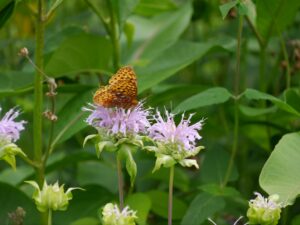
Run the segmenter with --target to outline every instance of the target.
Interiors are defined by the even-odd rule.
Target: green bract
[[[15,156],[17,155],[21,155],[25,157],[26,157],[26,155],[16,144],[12,143],[5,143],[2,141],[0,141],[0,160],[4,160],[5,161],[14,169],[16,169],[16,161]]]
[[[65,193],[64,190],[64,185],[59,186],[58,182],[57,182],[53,185],[48,185],[45,180],[42,190],[41,191],[38,185],[35,181],[24,181],[27,183],[31,185],[35,188],[35,190],[32,197],[35,201],[37,208],[40,212],[45,212],[49,210],[55,210],[53,211],[59,210],[63,211],[67,209],[69,202],[72,198],[73,197],[71,191],[77,189],[79,189],[84,190],[80,188],[69,188]]]
[[[105,150],[109,152],[117,152],[117,157],[122,160],[126,161],[126,168],[131,180],[131,185],[135,184],[134,183],[137,172],[137,167],[133,157],[133,153],[134,154],[138,148],[143,148],[144,144],[143,143],[144,139],[147,139],[147,137],[137,135],[125,137],[119,137],[116,135],[110,135],[100,129],[99,130],[99,134],[88,135],[84,140],[83,147],[90,139],[94,143],[96,151],[97,157],[100,158],[101,153]]]
[[[154,173],[157,170],[162,166],[167,167],[165,168],[171,167],[176,164],[179,163],[181,166],[186,167],[190,167],[194,166],[198,169],[199,167],[197,162],[196,159],[187,159],[196,155],[203,149],[204,149],[204,146],[200,146],[196,147],[192,150],[185,150],[181,149],[181,151],[178,147],[178,144],[171,143],[167,144],[158,142],[156,142],[156,146],[146,146],[145,149],[149,151],[155,152],[156,160],[155,166],[153,170]]]
[[[257,197],[253,200],[250,200],[249,204],[249,208],[247,212],[247,216],[249,220],[249,224],[270,225],[277,225],[280,218],[281,210],[281,204],[277,203],[278,199],[277,195],[273,195],[268,198],[264,198],[263,196],[258,193],[256,193]]]
[[[102,212],[102,219],[103,225],[135,225],[135,219],[137,219],[136,212],[137,211],[130,210],[128,206],[126,207],[121,211],[120,210],[116,204],[109,203],[105,205]]]

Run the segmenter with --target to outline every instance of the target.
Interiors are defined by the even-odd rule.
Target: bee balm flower
[[[136,212],[137,211],[130,210],[128,206],[127,206],[122,210],[120,210],[116,204],[109,203],[105,205],[102,212],[102,216],[103,224],[106,225],[135,225],[135,219],[137,219]]]
[[[196,145],[196,141],[201,139],[201,136],[197,132],[202,129],[203,121],[199,121],[191,125],[191,121],[192,115],[189,116],[188,119],[184,119],[184,115],[183,114],[181,120],[178,125],[175,124],[174,117],[175,115],[165,111],[166,117],[164,120],[162,116],[159,111],[154,117],[155,122],[149,129],[149,135],[156,143],[158,147],[147,147],[147,149],[156,153],[157,161],[154,170],[159,169],[161,165],[168,167],[172,166],[178,162],[183,166],[191,167],[192,166],[198,167],[197,161],[193,159],[186,159],[186,158],[194,156],[205,147],[201,146],[197,147]]]
[[[19,139],[20,135],[20,131],[24,130],[24,125],[26,122],[22,120],[23,121],[16,122],[15,119],[19,116],[19,112],[14,110],[15,109],[10,109],[3,117],[0,121],[0,160],[4,160],[9,164],[15,169],[16,165],[15,155],[19,154],[25,156],[25,153],[14,143]],[[0,107],[0,111],[1,113],[1,109]]]
[[[259,193],[255,192],[256,198],[249,201],[249,208],[247,212],[247,216],[249,220],[249,224],[271,225],[275,225],[279,223],[278,222],[280,218],[280,216],[282,205],[281,203],[278,203],[279,197],[278,195],[272,195],[267,198],[265,198]]]

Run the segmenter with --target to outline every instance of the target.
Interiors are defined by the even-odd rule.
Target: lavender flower
[[[91,108],[84,108],[85,112],[86,111],[92,112],[86,120],[87,123],[99,129],[104,129],[110,134],[120,134],[125,137],[131,134],[134,135],[140,133],[146,133],[146,129],[150,126],[150,124],[147,118],[149,115],[149,109],[143,109],[143,103],[139,103],[136,107],[126,110],[122,108],[107,108],[93,104],[89,104]]]
[[[7,143],[14,142],[18,140],[20,136],[20,131],[24,130],[24,124],[27,123],[23,120],[18,122],[14,121],[19,115],[19,111],[15,111],[14,109],[10,109],[4,116],[0,121],[0,142],[4,142],[3,141]],[[0,107],[0,113],[2,109]]]
[[[175,115],[170,113],[166,110],[166,119],[163,119],[162,115],[158,111],[154,117],[155,122],[149,129],[149,135],[155,142],[157,146],[152,146],[146,147],[147,150],[155,152],[157,158],[155,167],[154,171],[160,168],[162,165],[166,167],[170,167],[177,163],[179,163],[183,166],[189,167],[194,166],[198,168],[197,160],[193,159],[186,159],[186,158],[194,156],[202,149],[205,147],[201,146],[196,147],[196,141],[201,139],[201,137],[198,133],[199,130],[201,130],[203,124],[203,120],[197,122],[191,125],[191,121],[192,115],[189,116],[188,119],[184,119],[184,113],[182,116],[181,120],[178,125],[175,124],[174,117]]]
[[[201,130],[203,121],[199,121],[192,125],[190,125],[191,121],[190,121],[193,115],[189,115],[188,119],[184,119],[184,113],[180,122],[177,127],[174,120],[174,115],[166,111],[166,120],[164,120],[159,111],[154,118],[156,123],[150,127],[149,131],[152,138],[157,141],[167,143],[172,143],[177,145],[179,150],[183,150],[192,151],[195,149],[196,140],[200,140],[201,136],[198,133],[199,130]]]
[[[4,116],[0,121],[0,160],[3,160],[7,162],[11,167],[15,169],[16,167],[16,163],[15,156],[18,154],[26,158],[26,154],[13,142],[15,142],[19,139],[20,135],[20,131],[24,130],[24,125],[26,122],[22,120],[23,121],[16,122],[15,120],[19,115],[19,111],[13,110],[15,109],[10,109]],[[1,113],[1,109],[0,107],[0,111]]]

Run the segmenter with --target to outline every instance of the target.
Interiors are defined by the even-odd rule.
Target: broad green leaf
[[[181,222],[181,225],[191,224],[195,225],[199,225],[203,223],[203,221],[207,220],[207,218],[212,216],[217,212],[223,210],[225,206],[225,202],[222,197],[219,197],[211,195],[207,193],[199,193],[195,198],[190,205],[188,209]]]
[[[242,113],[247,116],[251,116],[252,117],[264,115],[270,113],[274,113],[276,111],[276,107],[274,106],[266,108],[259,108],[251,107],[244,105],[239,105],[239,108]]]
[[[99,219],[92,217],[84,217],[86,218],[82,218],[75,221],[70,224],[71,225],[100,225],[100,223]]]
[[[78,169],[77,180],[80,186],[95,184],[99,185],[105,188],[109,191],[114,194],[118,192],[118,180],[117,173],[116,169],[111,166],[99,161],[89,161],[87,162],[82,162],[78,164]]]
[[[212,195],[217,196],[227,196],[236,197],[241,195],[239,191],[232,187],[222,187],[221,185],[213,184],[204,184],[206,185],[201,185],[199,188],[204,191]]]
[[[156,214],[162,217],[167,219],[168,217],[168,193],[161,191],[157,190],[153,190],[146,193],[150,198],[152,202],[152,206],[151,211]],[[183,201],[178,198],[174,196],[173,199],[173,219],[176,220],[181,219],[184,215],[186,211],[187,207],[187,206]]]
[[[300,6],[300,0],[260,0],[256,2],[257,13],[257,17],[256,24],[259,32],[267,41],[271,35],[280,35],[286,28],[289,25],[293,22],[296,15]]]
[[[23,92],[24,91],[31,91],[33,88],[32,84],[33,84],[34,77],[34,73],[15,71],[6,71],[0,73],[0,80],[1,78],[0,87],[0,96],[6,96],[19,94]]]
[[[140,67],[136,67],[136,70],[138,78],[138,82],[139,92],[142,92],[149,88],[153,87],[153,86],[175,74],[182,69],[189,65],[209,52],[215,50],[217,51],[226,49],[231,48],[233,43],[231,39],[223,40],[221,44],[219,41],[215,41],[206,43],[197,43],[186,41],[179,41],[166,50],[153,60],[146,65]]]
[[[177,112],[187,111],[193,109],[195,109],[201,107],[208,106],[216,104],[220,104],[225,102],[229,100],[232,96],[230,92],[226,89],[221,87],[216,87],[204,91],[189,98],[184,101],[177,106],[174,111]]]
[[[246,89],[246,91],[241,95],[244,95],[247,99],[252,100],[266,100],[270,101],[276,105],[276,106],[282,110],[283,110],[297,116],[300,116],[300,112],[299,112],[294,108],[282,100],[271,95],[266,93],[264,93],[254,89]]]
[[[14,1],[15,0],[1,0],[0,3],[0,11],[4,10],[2,9],[4,8],[10,3]]]
[[[135,41],[133,45],[133,50],[132,57],[131,61],[148,61],[154,58],[160,54],[166,49],[173,45],[188,26],[191,18],[192,12],[192,7],[189,1],[178,9],[174,11],[160,14],[150,19],[145,18],[136,16],[131,17],[128,21],[134,25],[136,29],[135,37]],[[125,59],[128,61],[128,51]]]
[[[13,185],[17,185],[24,181],[26,177],[27,177],[33,173],[34,172],[33,168],[32,168],[28,166],[18,166],[16,170],[9,168],[0,171],[0,182],[4,182]]]
[[[61,137],[59,139],[57,143],[60,143],[68,139],[81,130],[87,126],[87,123],[83,120],[85,120],[84,112],[83,114],[82,107],[83,107],[87,105],[87,103],[91,101],[92,95],[90,91],[88,91],[84,93],[79,93],[69,100],[59,112],[58,115],[58,119],[55,125],[54,136],[55,137],[56,137],[61,134],[62,131],[65,131]]]
[[[15,1],[10,1],[5,7],[0,10],[0,29],[2,28],[8,19],[9,19],[13,12],[15,7]],[[3,1],[6,2],[8,1]],[[2,6],[2,3],[1,4]]]
[[[54,77],[59,77],[65,75],[73,75],[81,72],[88,71],[94,71],[101,72],[109,70],[109,64],[111,60],[111,42],[107,39],[105,37],[87,34],[80,34],[76,36],[70,37],[64,40],[58,48],[52,55],[46,65],[45,70],[48,75]]]
[[[206,183],[214,183],[221,184],[223,183],[226,172],[228,166],[230,155],[225,151],[219,147],[217,146],[212,146],[210,149],[205,152],[205,159],[202,166],[200,176],[202,181]],[[229,177],[229,181],[235,181],[238,177],[238,172],[236,167],[234,165],[231,176]]]
[[[56,211],[53,215],[53,225],[61,225],[62,220],[64,224],[69,224],[78,220],[79,219],[87,217],[96,217],[98,209],[113,199],[113,196],[106,190],[96,185],[91,185],[87,186],[84,186],[85,191],[76,191],[76,189],[73,193],[73,198],[70,202],[67,212],[60,211]],[[35,220],[36,222],[36,217]],[[33,224],[35,223],[30,223]]]
[[[145,16],[152,16],[164,12],[176,9],[176,6],[173,1],[169,0],[140,0],[139,4],[138,5],[135,10],[135,13]]]
[[[284,98],[287,104],[288,104],[293,107],[293,108],[299,112],[300,112],[300,103],[299,105],[300,99],[300,89],[296,89],[296,88],[294,89],[287,89],[284,93]]]
[[[126,199],[125,204],[130,206],[131,209],[137,211],[137,217],[138,217],[137,221],[139,225],[146,225],[147,223],[147,219],[149,212],[151,208],[151,204],[152,204],[151,200],[148,196],[147,194],[141,193],[130,194]]]
[[[291,225],[299,225],[300,223],[300,215],[298,215],[294,218],[293,219]]]
[[[255,4],[251,1],[253,0],[243,0],[245,1],[240,1],[240,2],[237,6],[239,14],[247,16],[252,23],[255,24],[256,18],[256,9]]]
[[[224,4],[219,7],[222,15],[222,18],[225,19],[230,10],[236,6],[239,2],[240,1],[236,0],[234,1],[230,1]]]
[[[0,183],[0,200],[1,204],[0,211],[0,218],[1,224],[8,224],[8,213],[15,211],[18,207],[22,207],[26,212],[25,221],[24,219],[24,224],[34,224],[38,221],[37,220],[39,214],[31,198],[30,198],[24,193],[15,187],[5,183]]]
[[[140,0],[117,0],[118,4],[118,12],[119,22],[121,29],[123,26],[123,25],[127,19],[136,7],[139,1]]]
[[[287,205],[293,204],[296,198],[300,193],[300,179],[299,175],[300,167],[300,132],[296,133],[291,133],[283,136],[275,147],[269,158],[265,164],[261,172],[259,179],[260,186],[270,195],[274,194],[278,194],[280,197],[280,201]]]

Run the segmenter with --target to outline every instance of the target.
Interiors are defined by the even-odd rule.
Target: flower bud
[[[259,193],[254,193],[257,197],[254,199],[249,201],[249,208],[247,212],[247,216],[249,220],[249,224],[271,225],[277,225],[280,218],[280,216],[282,205],[281,203],[278,203],[279,197],[278,195],[272,195],[267,198],[265,198]]]
[[[69,202],[72,198],[73,197],[71,191],[75,189],[79,189],[84,190],[80,188],[69,188],[65,193],[64,190],[64,185],[59,186],[58,182],[57,182],[53,185],[48,185],[45,180],[42,190],[41,191],[38,185],[35,181],[27,181],[25,182],[31,185],[35,188],[35,192],[33,194],[33,199],[34,199],[37,206],[37,209],[41,212],[45,212],[49,210],[55,210],[53,211],[59,210],[63,211],[67,209]]]
[[[22,47],[24,48],[20,49],[19,54],[20,56],[27,57],[29,53],[28,49],[26,47]]]
[[[116,204],[109,203],[105,205],[102,212],[102,217],[103,225],[136,225],[135,220],[136,218],[137,220],[136,211],[130,210],[130,209],[127,205],[121,212],[120,210]]]

